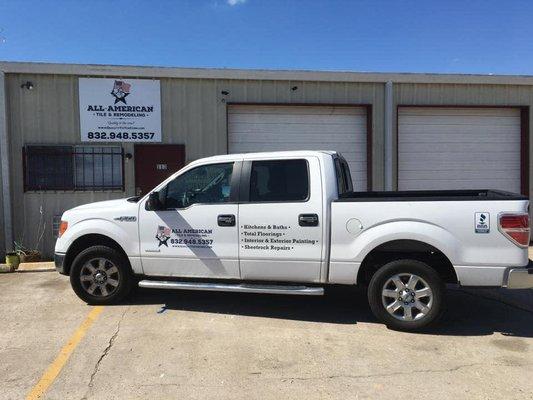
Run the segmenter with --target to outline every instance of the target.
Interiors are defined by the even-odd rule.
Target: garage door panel
[[[416,143],[461,143],[480,143],[481,138],[483,143],[503,143],[509,141],[506,135],[502,134],[501,130],[496,130],[496,132],[486,132],[485,135],[466,135],[461,132],[435,133],[426,133],[422,134],[414,133],[404,133],[401,142],[402,145]],[[443,134],[447,135],[445,139],[441,138]],[[509,132],[512,134],[513,130]]]
[[[438,162],[442,162],[445,164],[451,164],[460,161],[465,161],[472,165],[477,162],[485,162],[498,165],[502,162],[513,162],[518,168],[520,163],[516,161],[516,153],[512,152],[495,152],[490,154],[490,155],[485,152],[455,153],[450,155],[446,153],[430,153],[421,151],[419,152],[412,151],[403,153],[403,158],[413,158],[408,162],[415,163],[419,169],[429,169]],[[489,160],[490,156],[497,156],[497,161]],[[421,166],[420,163],[425,163],[425,166]],[[402,166],[403,160],[398,164]]]
[[[469,142],[463,143],[436,142],[430,143],[424,142],[404,144],[401,148],[402,153],[436,153],[441,154],[445,153],[462,154],[464,153],[469,154],[475,153],[480,155],[485,154],[511,153],[514,157],[516,154],[516,143],[507,141],[501,142],[489,142],[479,141],[481,142],[473,143]]]
[[[312,106],[292,106],[228,105],[228,152],[232,153],[266,151],[301,150],[336,150],[342,153],[349,165],[352,172],[352,176],[357,190],[366,190],[367,134],[367,122],[366,109],[362,107]]]
[[[474,180],[478,181],[487,179],[487,175],[485,171],[473,170],[461,170],[461,178],[457,180]],[[413,170],[410,175],[412,180],[431,180],[435,175],[435,171],[421,170]],[[490,178],[491,180],[504,179],[508,179],[509,174],[513,174],[520,171],[512,169],[500,170],[491,171]],[[457,178],[457,170],[446,170],[444,171],[439,171],[439,179],[446,180],[452,180]]]
[[[310,123],[327,126],[331,124],[340,125],[346,125],[361,124],[362,117],[347,115],[334,115],[312,114],[293,115],[271,114],[233,114],[232,123],[261,124],[277,124],[281,123],[286,124],[305,125]]]
[[[317,106],[296,106],[274,105],[230,105],[232,113],[245,114],[279,114],[280,112],[285,115],[315,115],[319,114],[330,115],[366,115],[366,111],[364,107],[342,106],[329,106],[325,105]]]
[[[515,132],[519,125],[498,126],[492,125],[465,126],[453,125],[429,125],[405,126],[402,127],[407,130],[410,135],[415,135],[423,138],[427,136],[444,135],[461,135],[471,137],[483,138],[485,134],[493,135],[498,135]]]
[[[291,133],[289,142],[296,142],[300,143],[305,142],[324,143],[324,139],[323,135],[310,135],[303,133]],[[336,142],[345,143],[348,141],[356,144],[363,145],[367,142],[362,138],[353,138],[353,134],[327,134],[328,142]],[[231,143],[240,143],[246,140],[249,135],[243,132],[244,133],[234,133],[232,136]],[[279,133],[270,132],[268,133],[262,133],[262,139],[267,140],[279,140]]]
[[[399,163],[399,167],[403,172],[420,171],[418,170],[431,171],[439,171],[450,170],[459,172],[465,170],[471,170],[475,169],[478,170],[495,171],[500,170],[515,171],[519,170],[514,160],[505,161],[497,163],[498,164],[489,161],[479,160],[473,161],[471,157],[470,159],[465,158],[464,160],[451,163],[446,160],[434,161],[428,158],[428,163],[432,162],[431,166],[424,168],[420,168],[420,164],[419,160],[404,160]]]
[[[497,107],[415,107],[406,107],[401,107],[402,117],[419,116],[437,117],[442,116],[458,118],[457,117],[465,116],[470,118],[479,117],[486,117],[490,118],[501,117],[514,117],[517,109],[511,107],[507,108]]]
[[[520,110],[512,108],[434,108],[400,107],[398,111],[398,186],[400,190],[440,189],[491,188],[520,192]]]
[[[338,134],[353,135],[354,125],[358,129],[362,130],[366,129],[366,124],[362,124],[359,126],[355,124],[348,124],[344,125],[334,124],[292,124],[291,126],[286,128],[292,133],[297,134],[303,134],[319,136],[323,136],[326,129],[329,134]],[[279,124],[260,124],[238,123],[233,123],[228,125],[228,129],[234,134],[247,134],[252,131],[257,133],[268,134],[279,134],[276,129],[279,129]]]
[[[413,180],[408,182],[409,184],[410,190],[461,190],[494,188],[495,186],[499,190],[514,192],[516,192],[515,187],[515,182],[504,179],[493,179],[477,180],[475,185],[473,186],[471,180],[460,180],[456,179],[450,180],[445,180],[441,179],[437,180],[432,179],[430,180]]]
[[[418,126],[422,124],[434,127],[445,127],[451,125],[455,127],[466,128],[476,125],[485,126],[498,126],[500,127],[513,126],[517,123],[514,117],[489,117],[477,116],[472,118],[447,116],[412,116],[402,119],[402,123],[407,126]],[[453,117],[453,121],[449,120]]]

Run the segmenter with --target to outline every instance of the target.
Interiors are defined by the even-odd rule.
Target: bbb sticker
[[[475,215],[475,233],[489,233],[490,231],[490,214],[487,212],[476,212]]]

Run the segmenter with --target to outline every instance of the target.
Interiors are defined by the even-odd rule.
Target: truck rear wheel
[[[368,293],[369,304],[375,316],[392,329],[407,331],[415,331],[424,329],[436,322],[442,314],[444,307],[444,283],[436,271],[428,265],[420,261],[404,259],[406,260],[397,260],[387,263],[374,274],[369,284]]]
[[[127,296],[131,290],[133,281],[133,277],[129,266],[129,262],[126,257],[114,249],[106,246],[92,246],[79,253],[73,261],[70,273],[70,279],[72,287],[79,298],[90,304],[114,304],[119,302]]]

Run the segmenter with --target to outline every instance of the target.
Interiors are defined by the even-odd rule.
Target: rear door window
[[[349,167],[346,161],[342,158],[336,157],[334,160],[335,166],[335,170],[337,179],[337,183],[338,193],[339,196],[345,193],[353,191],[353,186],[350,173]]]
[[[288,160],[256,161],[252,163],[250,178],[250,202],[281,202],[306,201],[309,196],[309,177],[307,161],[304,159]]]

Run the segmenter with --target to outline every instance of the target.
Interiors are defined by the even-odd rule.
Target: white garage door
[[[398,186],[399,190],[436,189],[479,189],[486,188],[520,192],[520,143],[521,139],[520,120],[520,110],[512,108],[464,108],[400,107],[398,113]]]
[[[278,106],[244,105],[229,105],[228,110],[228,119],[229,153],[237,153],[294,150],[335,150],[341,152],[347,161],[350,167],[355,190],[363,191],[367,189],[367,149],[367,122],[366,109],[362,107],[316,106]]]

